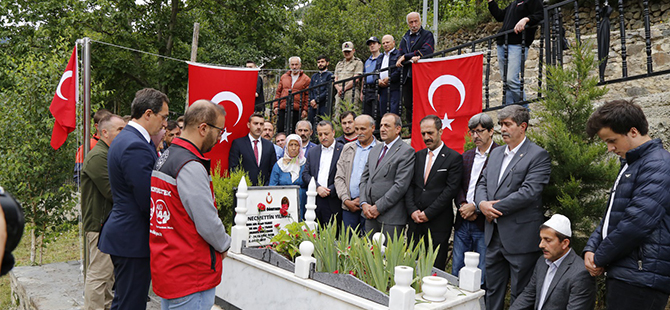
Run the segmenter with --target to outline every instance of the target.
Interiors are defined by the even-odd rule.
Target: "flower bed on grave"
[[[316,260],[315,272],[320,273],[347,275],[353,276],[387,295],[393,284],[394,270],[396,266],[407,266],[416,270],[412,285],[417,292],[421,292],[422,277],[435,274],[433,267],[437,254],[437,249],[433,249],[432,241],[429,237],[427,244],[422,240],[415,244],[411,239],[406,241],[403,236],[392,236],[384,246],[383,237],[372,238],[368,235],[361,236],[358,231],[341,226],[339,237],[336,225],[332,223],[313,231],[303,223],[294,222],[282,228],[272,240],[272,244],[267,247],[293,261],[299,253],[299,244],[304,241],[310,241],[314,246],[314,256]],[[318,275],[323,279],[331,276]]]

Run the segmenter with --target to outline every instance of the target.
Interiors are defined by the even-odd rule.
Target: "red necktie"
[[[253,141],[254,143],[254,153],[257,165],[259,165],[259,154],[257,145],[258,141],[259,140],[255,140]]]
[[[381,162],[385,155],[387,151],[388,147],[385,145],[383,149],[383,151],[379,159],[378,158],[377,166],[378,166],[380,162]]]

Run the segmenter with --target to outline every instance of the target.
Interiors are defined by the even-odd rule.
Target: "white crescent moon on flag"
[[[433,101],[433,96],[435,92],[440,86],[445,85],[451,85],[455,87],[458,91],[460,95],[460,103],[456,111],[458,111],[461,107],[464,102],[465,97],[466,93],[464,85],[461,80],[456,77],[452,75],[442,75],[434,80],[431,84],[428,91],[428,96],[429,102],[432,108],[437,112],[434,106]]]
[[[69,71],[65,71],[60,80],[56,91],[57,96],[63,100],[67,101],[68,99],[63,96],[61,90],[62,85],[64,82],[64,81],[73,76],[73,74],[72,70],[67,70]]]
[[[211,100],[213,103],[218,104],[223,101],[229,101],[233,102],[236,106],[238,110],[238,116],[236,121],[234,124],[234,126],[239,122],[243,113],[243,108],[241,99],[235,93],[228,91],[222,91],[215,95]]]

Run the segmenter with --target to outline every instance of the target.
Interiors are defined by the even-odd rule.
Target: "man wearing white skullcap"
[[[539,246],[544,255],[538,259],[531,279],[521,295],[517,297],[509,310],[529,309],[538,310],[577,309],[593,309],[595,305],[595,280],[586,270],[582,259],[570,248],[571,230],[570,220],[563,215],[555,214],[539,228],[541,240]]]

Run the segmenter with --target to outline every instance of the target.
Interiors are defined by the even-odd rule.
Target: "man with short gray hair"
[[[486,246],[484,238],[484,216],[476,210],[474,199],[477,182],[483,170],[487,165],[490,152],[498,146],[492,139],[494,123],[490,116],[485,113],[479,113],[470,119],[468,125],[469,129],[468,133],[476,147],[463,153],[463,173],[459,191],[455,201],[458,210],[454,226],[454,238],[453,249],[452,274],[458,277],[460,269],[464,267],[464,252],[474,251],[480,254],[478,267],[482,270],[482,285],[484,281],[486,272],[485,263]]]
[[[296,122],[302,118],[306,118],[308,114],[308,102],[309,96],[308,92],[302,92],[293,96],[293,106],[291,110],[291,123],[286,127],[287,110],[290,110],[286,108],[287,100],[285,99],[273,102],[273,111],[278,116],[277,123],[278,130],[288,132],[295,127]],[[289,58],[290,70],[281,76],[275,95],[275,99],[283,98],[288,96],[289,92],[294,93],[308,88],[311,80],[301,69],[301,59],[297,56],[293,56]]]
[[[487,309],[503,310],[507,285],[510,279],[511,294],[510,303],[521,293],[530,280],[533,266],[539,255],[537,244],[539,244],[539,227],[545,219],[541,196],[543,188],[550,182],[551,162],[548,152],[526,138],[526,132],[530,118],[528,110],[520,105],[510,105],[498,111],[498,116],[502,138],[507,145],[491,151],[488,164],[482,173],[475,195],[475,205],[486,218],[485,228],[486,260]]]

